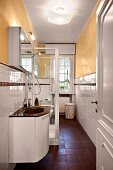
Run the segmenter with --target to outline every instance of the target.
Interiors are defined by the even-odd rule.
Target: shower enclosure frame
[[[59,145],[59,73],[58,75],[59,69],[59,63],[58,65],[59,59],[59,49],[57,48],[36,48],[32,49],[35,51],[36,50],[54,50],[55,52],[55,58],[54,56],[55,62],[55,78],[54,76],[55,83],[54,81],[55,87],[55,94],[54,92],[55,96],[54,100],[55,108],[55,124],[49,125],[49,129],[51,128],[54,138],[50,138],[50,145]],[[32,67],[32,76],[33,88],[33,92],[34,94],[35,84],[35,80],[34,67]],[[33,61],[35,58],[36,57],[37,57],[34,53]],[[36,96],[32,95],[32,98],[34,102],[34,97]],[[51,57],[53,57],[52,55]],[[34,64],[34,61],[33,62]]]

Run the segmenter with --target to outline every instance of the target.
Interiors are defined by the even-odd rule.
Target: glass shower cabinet
[[[27,55],[22,55],[23,67],[26,69],[29,68],[29,70],[27,70],[31,72],[30,79],[31,83],[31,86],[28,91],[29,92],[28,97],[32,99],[32,105],[34,105],[35,99],[38,98],[39,102],[39,104],[42,106],[46,106],[44,105],[50,106],[50,117],[49,134],[50,144],[54,145],[58,145],[59,141],[59,70],[58,66],[59,66],[58,62],[59,55],[59,51],[58,49],[50,48],[35,48],[34,50],[34,54],[28,57]],[[30,64],[28,67],[28,63]],[[26,65],[27,63],[27,67]]]

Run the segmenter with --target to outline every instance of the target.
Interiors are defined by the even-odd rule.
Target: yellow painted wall
[[[22,27],[24,31],[28,33],[29,32],[33,32],[34,34],[34,31],[31,23],[27,13],[24,7],[23,0],[0,0],[0,62],[6,63],[7,65],[8,59],[8,27],[11,26],[18,26]]]
[[[0,13],[0,62],[5,63],[9,62],[8,61],[8,42],[7,44],[8,40],[8,22],[7,24],[6,19],[5,21],[3,17]]]
[[[75,71],[75,77],[79,77],[96,72],[96,11],[100,1],[98,1],[95,7],[86,24],[76,44],[76,50]]]

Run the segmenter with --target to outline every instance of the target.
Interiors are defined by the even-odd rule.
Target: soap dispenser
[[[37,96],[35,99],[34,106],[39,106],[39,102]]]

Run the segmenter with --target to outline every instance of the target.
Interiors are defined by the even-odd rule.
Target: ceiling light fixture
[[[68,24],[71,20],[73,16],[72,9],[71,5],[69,0],[66,1],[66,4],[65,1],[61,0],[55,0],[54,2],[49,5],[48,16],[48,22],[58,25],[63,25]]]
[[[59,5],[55,8],[49,10],[48,13],[48,22],[58,25],[63,25],[68,24],[71,20],[73,16],[71,12],[70,14],[69,11],[61,4]]]
[[[41,56],[41,52],[39,52],[38,55]]]
[[[25,38],[24,34],[21,33],[20,36],[20,40],[23,41],[25,40]]]
[[[57,10],[61,12],[57,13],[53,11],[49,11],[48,16],[48,22],[58,25],[63,25],[67,24],[71,21],[72,17],[72,14],[69,14],[63,13],[62,9],[58,8],[60,9]]]

